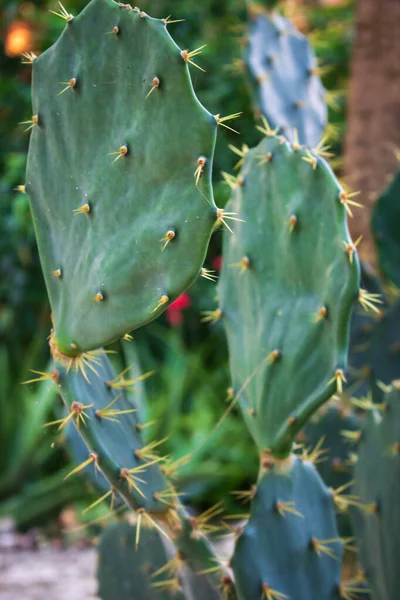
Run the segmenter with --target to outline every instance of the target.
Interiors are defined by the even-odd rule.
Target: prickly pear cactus
[[[353,512],[353,521],[362,564],[373,593],[373,598],[377,600],[397,600],[399,591],[398,584],[398,550],[400,542],[400,506],[398,501],[400,490],[400,380],[392,382],[392,387],[385,397],[385,403],[381,410],[370,411],[361,439],[359,449],[359,457],[355,467],[355,479],[354,494],[358,496],[364,508]]]
[[[388,187],[377,201],[372,215],[371,224],[378,256],[380,269],[385,278],[400,287],[400,196],[400,169],[394,176]]]
[[[211,174],[217,126],[221,119],[213,116],[200,104],[194,93],[188,67],[198,53],[179,49],[167,31],[168,20],[153,19],[143,12],[112,0],[93,0],[74,18],[65,11],[66,26],[59,40],[33,62],[33,115],[26,181],[43,270],[55,322],[54,342],[64,354],[73,355],[100,347],[155,318],[193,282],[199,274],[217,216],[211,185]]]
[[[223,254],[224,260],[219,287],[219,311],[227,332],[232,380],[247,425],[260,451],[267,448],[276,456],[283,457],[289,454],[293,440],[316,409],[343,387],[347,353],[349,320],[352,308],[359,295],[359,267],[356,251],[347,231],[346,209],[350,210],[347,196],[340,187],[326,162],[308,151],[291,147],[284,139],[266,131],[267,137],[255,148],[246,154],[243,167],[236,181],[228,210],[238,215],[241,221],[232,221],[233,235],[225,235]]]
[[[266,456],[252,502],[250,520],[239,536],[231,564],[234,571],[239,600],[282,600],[286,599],[329,600],[339,598],[342,545],[337,532],[332,494],[324,485],[312,464],[292,456],[282,462],[270,462]]]
[[[327,120],[326,91],[321,82],[318,72],[317,60],[307,39],[299,33],[291,22],[277,12],[265,13],[255,12],[254,17],[251,21],[245,60],[249,73],[256,108],[265,116],[272,126],[278,128],[289,140],[295,140],[294,129],[296,129],[299,141],[311,148],[319,145]]]

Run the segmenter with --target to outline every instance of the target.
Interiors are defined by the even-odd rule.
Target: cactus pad
[[[398,300],[384,311],[372,330],[371,343],[371,350],[372,378],[373,386],[372,388],[374,401],[380,403],[383,399],[384,393],[380,385],[380,382],[387,385],[400,376],[400,300]]]
[[[73,420],[87,447],[86,460],[70,473],[81,471],[92,465],[102,473],[109,483],[110,499],[117,493],[139,515],[143,515],[143,526],[151,524],[172,538],[177,548],[186,557],[187,563],[196,572],[207,571],[201,584],[206,598],[219,598],[212,595],[215,587],[220,585],[225,569],[221,566],[221,573],[212,569],[218,562],[199,521],[189,517],[173,487],[165,478],[159,465],[164,463],[157,455],[158,443],[143,446],[140,434],[142,424],[138,420],[136,409],[125,393],[127,381],[124,377],[116,376],[109,359],[103,351],[83,354],[84,364],[78,364],[76,359],[68,359],[53,352],[56,369],[53,373],[61,395],[68,411],[69,421]]]
[[[359,267],[356,252],[348,234],[345,205],[346,198],[326,162],[307,151],[295,150],[280,137],[270,135],[246,155],[228,210],[237,214],[244,222],[232,222],[233,235],[227,234],[224,241],[224,261],[219,286],[220,308],[228,339],[232,380],[248,427],[260,451],[268,447],[275,456],[286,456],[290,451],[292,441],[316,409],[342,387],[347,353],[349,320],[353,304],[358,299]]]
[[[177,591],[161,590],[153,585],[158,581],[152,576],[170,560],[157,531],[146,528],[141,531],[142,543],[140,551],[135,552],[136,540],[136,527],[132,526],[127,523],[116,523],[105,530],[98,547],[98,554],[99,558],[97,572],[99,587],[98,594],[101,600],[130,600],[134,598],[150,600],[170,600],[174,599],[185,600],[182,592]]]
[[[385,408],[380,414],[376,411],[371,412],[368,417],[359,446],[359,457],[355,467],[355,481],[354,492],[364,505],[364,509],[355,512],[353,521],[360,553],[361,562],[373,593],[373,597],[382,600],[396,600],[398,596],[398,550],[400,542],[400,506],[398,500],[400,492],[400,381],[394,381],[392,389],[385,397]]]
[[[311,148],[317,146],[322,137],[327,121],[326,91],[319,78],[316,58],[307,39],[299,33],[290,21],[276,12],[257,15],[251,22],[246,55],[246,62],[249,72],[255,105],[268,120],[273,127],[277,127],[290,140],[294,139],[293,129],[297,129],[299,142]]]
[[[282,463],[270,467],[260,478],[252,505],[250,518],[238,540],[231,564],[234,571],[239,600],[283,600],[287,599],[330,600],[336,599],[340,581],[342,545],[337,532],[332,495],[325,486],[311,463],[303,462],[298,458],[291,457]]]
[[[74,424],[70,423],[66,429],[66,444],[67,450],[73,461],[78,465],[84,463],[88,457],[88,449],[82,437]],[[110,488],[108,481],[92,462],[82,472],[83,477],[87,481],[94,492],[100,492],[102,495],[108,492]],[[116,498],[113,505],[117,507],[123,504],[122,499]]]
[[[183,555],[178,553],[172,543],[165,540],[157,530],[146,528],[140,532],[141,540],[140,551],[135,551],[137,527],[125,523],[119,523],[111,526],[103,533],[98,550],[99,558],[97,573],[99,582],[99,595],[102,600],[131,600],[135,598],[142,600],[155,600],[159,599],[170,600],[222,600],[222,596],[218,590],[211,587],[205,576],[194,574],[187,565]]]
[[[33,112],[37,118],[33,125],[28,160],[26,189],[30,199],[41,260],[55,322],[55,343],[64,354],[73,355],[102,346],[155,318],[193,282],[199,274],[217,216],[211,185],[211,176],[217,121],[199,102],[194,93],[188,68],[192,53],[179,49],[167,31],[167,20],[157,20],[126,5],[107,0],[92,0],[77,17],[67,21],[65,29],[58,41],[35,60],[33,66]]]
[[[384,276],[398,287],[400,287],[400,187],[400,169],[394,176],[390,184],[378,200],[376,204],[372,215],[371,224],[376,246],[380,268]]]

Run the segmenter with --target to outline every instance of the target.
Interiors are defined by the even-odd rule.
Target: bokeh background
[[[20,2],[3,0],[0,9],[0,331],[0,519],[11,518],[19,531],[40,531],[40,539],[58,539],[66,543],[82,538],[93,539],[101,525],[91,525],[72,535],[64,532],[70,525],[77,527],[102,516],[105,509],[100,506],[92,513],[82,516],[82,511],[95,496],[84,476],[63,480],[71,464],[65,437],[42,425],[60,417],[61,404],[51,384],[20,385],[32,376],[29,369],[46,370],[49,358],[47,337],[50,326],[50,313],[35,242],[27,197],[14,189],[23,183],[29,136],[18,123],[30,118],[30,66],[21,64],[21,54],[28,51],[43,52],[60,33],[65,23],[48,11],[57,8],[55,0]],[[362,252],[373,261],[369,247],[368,209],[396,166],[395,150],[400,146],[400,111],[398,104],[400,81],[400,17],[398,0],[283,0],[280,7],[310,39],[318,57],[329,104],[329,142],[335,155],[331,165],[350,186],[363,189],[364,216],[355,219],[355,234],[364,233]],[[177,459],[202,443],[227,407],[229,379],[225,338],[220,324],[201,323],[201,311],[216,308],[216,286],[201,279],[162,316],[133,335],[143,370],[156,372],[146,382],[148,418],[157,420],[150,435],[157,440],[169,435],[163,450]],[[224,206],[230,193],[221,176],[221,171],[231,172],[237,160],[228,145],[255,144],[260,139],[241,62],[246,28],[245,0],[141,0],[140,7],[153,16],[185,19],[170,29],[180,47],[192,49],[207,44],[199,60],[206,73],[192,68],[193,83],[200,100],[213,114],[243,113],[235,124],[241,135],[219,128],[214,177],[216,204]],[[205,446],[179,474],[179,485],[189,494],[192,504],[201,510],[224,498],[228,507],[238,509],[229,491],[248,488],[256,476],[257,464],[255,448],[234,411]],[[221,262],[221,231],[213,236],[206,265],[218,272]],[[86,0],[67,0],[68,11],[76,14],[86,4]]]

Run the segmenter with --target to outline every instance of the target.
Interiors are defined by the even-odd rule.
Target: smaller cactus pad
[[[189,568],[183,555],[155,529],[148,528],[140,530],[141,546],[136,551],[137,526],[126,523],[117,523],[109,527],[103,534],[98,549],[99,558],[97,572],[99,584],[99,595],[102,600],[158,600],[222,600],[222,595],[218,589],[211,587],[205,576],[196,574]]]
[[[392,388],[385,397],[385,408],[380,411],[370,411],[364,428],[359,447],[359,457],[355,467],[355,483],[353,493],[358,496],[365,508],[353,512],[353,521],[360,553],[361,562],[373,593],[373,597],[380,600],[397,600],[399,593],[398,577],[399,573],[398,549],[400,544],[400,506],[399,502],[400,486],[400,380],[392,382]]]
[[[67,409],[69,418],[74,422],[87,447],[87,460],[102,472],[113,489],[134,509],[142,508],[154,512],[165,512],[168,507],[155,499],[154,494],[166,490],[168,485],[157,464],[146,452],[144,457],[140,454],[144,445],[140,438],[140,426],[137,419],[134,406],[124,393],[124,380],[117,377],[106,354],[100,350],[80,356],[80,363],[73,359],[68,363],[65,358],[57,354],[53,354],[59,390]]]
[[[154,585],[158,581],[153,575],[168,563],[170,558],[158,532],[153,529],[145,528],[140,532],[141,542],[140,550],[136,551],[136,527],[125,523],[116,523],[107,528],[101,538],[98,548],[98,566],[97,570],[98,584],[98,594],[101,600],[130,600],[134,599],[153,600],[185,600],[183,593],[179,588],[175,590],[161,589]]]
[[[88,457],[88,449],[83,439],[75,425],[71,423],[66,428],[66,447],[68,452],[75,464],[79,465],[85,462]],[[110,490],[110,485],[104,475],[91,463],[82,471],[82,475],[94,492],[100,492],[102,496]],[[125,503],[119,498],[115,498],[114,505],[117,507]]]
[[[398,299],[388,308],[383,312],[372,330],[370,356],[371,354],[372,376],[372,389],[374,401],[378,403],[383,402],[384,392],[380,384],[390,385],[391,381],[400,377],[400,300]]]
[[[277,12],[259,14],[251,21],[245,60],[248,68],[255,104],[272,126],[278,128],[289,140],[294,140],[294,129],[296,129],[299,141],[310,148],[317,146],[322,138],[327,119],[326,91],[322,84],[318,73],[316,57],[307,39],[299,33],[291,22]]]
[[[250,519],[239,537],[231,563],[235,576],[239,600],[283,600],[287,599],[334,600],[338,597],[342,552],[342,544],[338,536],[336,525],[333,498],[311,463],[303,462],[294,456],[270,467],[261,476],[252,502]]]
[[[382,273],[388,280],[392,282],[398,287],[400,287],[400,169],[394,176],[390,184],[378,200],[376,204],[372,215],[371,224],[377,250],[379,265]]]

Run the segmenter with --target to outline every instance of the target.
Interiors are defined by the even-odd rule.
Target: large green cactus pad
[[[372,215],[371,224],[376,246],[380,268],[384,276],[398,287],[400,287],[400,170],[394,176],[390,184],[378,200],[376,204]]]
[[[368,416],[359,447],[359,457],[355,467],[355,479],[354,494],[358,496],[365,508],[355,512],[353,521],[362,564],[373,592],[373,597],[380,600],[397,600],[399,593],[399,569],[398,550],[400,542],[400,506],[399,502],[400,482],[400,381],[394,381],[392,390],[385,397],[386,408],[382,413],[372,412]]]
[[[332,495],[324,485],[311,463],[306,463],[292,456],[285,464],[272,467],[260,478],[252,505],[250,519],[240,536],[231,563],[234,571],[239,600],[283,599],[333,600],[339,597],[342,545],[338,537]]]
[[[326,162],[313,156],[315,169],[302,158],[311,159],[303,150],[294,150],[280,138],[269,136],[247,154],[227,211],[238,213],[243,222],[232,222],[233,234],[226,234],[223,251],[224,261],[219,287],[220,307],[228,338],[232,381],[248,426],[260,450],[268,448],[277,456],[288,455],[294,437],[316,409],[340,388],[346,361],[350,312],[358,296],[359,268],[356,253],[348,234],[345,208],[340,199],[344,197],[334,176]]]
[[[57,42],[33,62],[33,114],[37,117],[29,149],[26,189],[29,194],[41,260],[55,322],[55,341],[62,352],[72,355],[99,347],[153,319],[196,279],[200,271],[213,227],[217,220],[211,185],[211,172],[218,121],[198,102],[193,90],[188,68],[189,54],[180,51],[168,33],[166,23],[111,0],[92,0],[80,15],[69,21]]]
[[[256,106],[268,120],[272,126],[280,129],[288,139],[293,139],[296,128],[300,142],[314,148],[320,142],[327,120],[326,92],[318,75],[316,58],[307,39],[299,33],[290,21],[276,12],[261,14],[251,21],[246,54],[246,62],[250,77]]]

